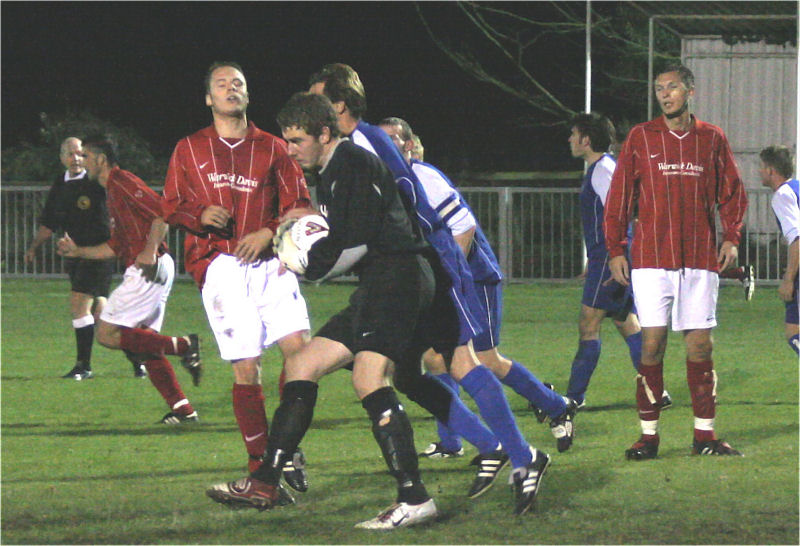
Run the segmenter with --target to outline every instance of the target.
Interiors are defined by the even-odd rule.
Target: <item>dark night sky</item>
[[[86,109],[120,126],[133,128],[152,144],[154,154],[167,157],[178,139],[208,124],[211,118],[202,96],[202,76],[213,60],[235,60],[244,66],[251,96],[248,118],[267,131],[276,132],[275,113],[295,90],[306,89],[308,76],[328,62],[344,62],[357,69],[366,87],[369,108],[365,119],[374,122],[390,114],[406,118],[422,137],[428,161],[453,168],[512,170],[575,167],[567,152],[565,132],[540,143],[528,130],[515,128],[514,120],[525,110],[525,106],[464,74],[436,48],[423,29],[412,2],[303,3],[299,2],[157,3],[96,2],[84,3],[2,2],[2,147],[36,139],[39,112],[63,113],[66,108]]]

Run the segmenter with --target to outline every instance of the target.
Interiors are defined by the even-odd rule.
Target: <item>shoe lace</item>
[[[400,508],[400,504],[397,503],[393,504],[378,515],[377,518],[378,521],[382,522],[391,521],[392,517],[396,510]]]

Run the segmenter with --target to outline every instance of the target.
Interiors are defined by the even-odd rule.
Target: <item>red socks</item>
[[[121,336],[120,343],[120,348],[136,353],[141,353],[160,356],[163,355],[182,355],[188,350],[189,346],[187,339],[180,337],[171,337],[161,335],[153,331],[137,328],[120,327],[120,332]]]
[[[694,435],[697,441],[704,442],[715,440],[714,425],[716,397],[716,374],[713,368],[713,361],[694,362],[686,360],[687,380],[690,392],[695,423]]]
[[[639,371],[636,383],[636,396],[638,413],[640,421],[658,421],[660,414],[660,407],[656,404],[661,402],[663,394],[663,361],[655,365],[651,366],[641,365]]]
[[[249,465],[249,471],[253,472],[260,464],[260,459],[266,451],[268,435],[268,423],[265,410],[262,385],[233,384],[233,404],[234,414],[241,432],[246,449],[250,456]]]
[[[167,403],[172,410],[184,415],[190,415],[194,410],[186,398],[177,380],[173,368],[167,359],[163,357],[155,359],[147,360],[144,364],[151,382]]]

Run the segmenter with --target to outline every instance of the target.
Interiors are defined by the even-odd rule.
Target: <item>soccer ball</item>
[[[289,219],[280,225],[273,240],[276,254],[283,265],[300,276],[304,274],[308,263],[308,252],[316,242],[328,236],[329,232],[329,227],[325,218],[317,214],[312,214],[296,219]]]

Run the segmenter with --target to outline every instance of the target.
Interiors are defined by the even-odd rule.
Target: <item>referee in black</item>
[[[60,159],[67,172],[57,177],[49,192],[39,221],[40,225],[34,240],[25,254],[26,263],[34,263],[38,247],[58,231],[66,232],[79,246],[94,246],[107,241],[110,237],[105,189],[96,182],[90,181],[83,166],[83,154],[81,140],[75,137],[68,137],[61,144]],[[92,378],[91,357],[94,334],[95,316],[99,316],[108,297],[114,260],[103,260],[65,259],[65,267],[69,275],[71,284],[70,305],[77,346],[77,356],[75,366],[62,377],[79,381]],[[134,361],[134,373],[139,376],[147,374],[139,363]]]

